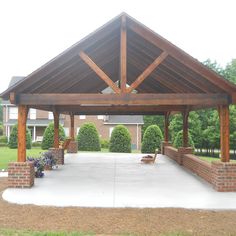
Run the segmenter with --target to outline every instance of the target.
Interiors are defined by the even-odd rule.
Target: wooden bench
[[[60,147],[64,149],[65,150],[68,148],[69,144],[72,139],[71,138],[67,138],[64,142],[61,142]]]
[[[154,164],[155,161],[158,153],[159,151],[157,148],[154,155],[155,156],[149,155],[142,157],[141,162],[146,164],[150,164],[150,163]]]

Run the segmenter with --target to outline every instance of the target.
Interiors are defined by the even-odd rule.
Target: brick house
[[[131,135],[132,149],[140,149],[141,141],[141,128],[143,124],[143,116],[137,115],[130,116],[126,115],[120,115],[122,116],[114,115],[105,116],[107,115],[90,116],[80,115],[75,117],[75,136],[77,135],[80,128],[83,123],[88,122],[93,122],[95,125],[101,138],[104,139],[109,139],[112,131],[115,126],[119,124],[125,125],[128,129]],[[27,127],[31,130],[32,142],[42,141],[43,134],[45,129],[51,121],[53,123],[53,113],[51,112],[35,109],[30,109],[28,114],[27,123]],[[8,101],[4,100],[2,101],[3,109],[3,116],[4,134],[9,138],[12,126],[17,123],[18,114],[18,110],[17,106],[13,105]],[[68,115],[61,114],[60,117],[60,123],[64,128],[66,136],[69,136],[70,118]],[[9,87],[16,83],[20,81],[24,77],[12,77],[10,82]]]

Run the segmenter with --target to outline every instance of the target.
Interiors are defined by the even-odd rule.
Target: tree
[[[161,141],[163,140],[163,136],[161,131],[159,127],[156,125],[150,125],[146,130],[144,134],[143,139],[141,150],[142,153],[154,153],[156,149],[160,149],[161,145]]]
[[[227,64],[223,74],[226,79],[236,84],[236,59],[234,59],[229,63]]]
[[[54,143],[54,123],[50,123],[45,130],[43,136],[43,140],[41,145],[42,149],[46,150],[47,149],[52,148]],[[59,123],[59,139],[60,141],[64,141],[65,139],[65,133],[63,128]]]
[[[164,133],[164,116],[160,115],[145,115],[144,117],[143,115],[144,125],[142,127],[142,138],[144,134],[146,129],[151,125],[155,125],[159,126],[160,130],[161,128],[162,133]]]
[[[183,146],[183,130],[182,130],[178,132],[174,140],[173,145],[174,147],[178,148]],[[195,148],[194,145],[194,141],[193,143],[192,137],[189,131],[188,136],[188,142],[189,146],[192,146],[190,147]]]
[[[113,130],[111,136],[109,150],[111,152],[117,152],[130,153],[131,151],[131,137],[129,132],[127,128],[123,125],[117,125]]]
[[[3,122],[3,112],[2,101],[0,97],[0,124],[4,123]]]
[[[11,131],[8,146],[9,144],[9,148],[14,149],[16,149],[18,146],[18,126],[17,124],[13,126]],[[32,145],[32,142],[30,130],[27,127],[26,132],[26,147],[27,149],[31,149]]]
[[[77,136],[79,150],[88,151],[99,151],[101,150],[99,136],[96,128],[94,124],[92,123],[86,123],[82,125]]]

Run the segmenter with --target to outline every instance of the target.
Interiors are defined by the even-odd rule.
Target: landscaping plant
[[[84,151],[99,151],[101,150],[99,136],[96,128],[94,124],[92,123],[86,123],[82,125],[77,136],[78,145],[78,149]]]
[[[10,136],[9,142],[8,144],[9,148],[16,149],[18,146],[18,126],[17,124],[13,126],[11,131]],[[27,127],[26,134],[26,147],[27,149],[31,149],[32,146],[32,142],[30,130]]]
[[[174,140],[173,145],[174,147],[178,148],[183,146],[183,130],[182,130],[178,132]],[[189,131],[188,134],[188,143],[190,147],[194,148],[194,143],[191,135]]]
[[[54,139],[54,123],[50,123],[46,129],[45,130],[43,136],[42,146],[41,146],[43,150],[45,150],[53,147]],[[59,137],[60,141],[64,141],[65,139],[65,133],[63,128],[60,124],[59,126]]]
[[[150,125],[145,131],[143,138],[141,150],[142,153],[155,153],[156,148],[157,149],[160,149],[161,145],[161,141],[163,140],[163,136],[161,131],[159,127],[160,126],[154,125]]]
[[[49,152],[44,152],[41,154],[41,158],[44,164],[44,167],[47,166],[51,168],[54,168],[52,167],[56,166],[56,160],[53,156],[52,152],[48,151]]]
[[[34,164],[35,177],[38,178],[42,178],[44,175],[43,171],[44,169],[44,163],[42,159],[42,158],[27,157],[27,161],[29,162],[33,162]]]
[[[123,125],[117,125],[113,130],[111,136],[109,148],[110,153],[111,152],[116,152],[131,153],[131,137],[129,132],[127,128]]]

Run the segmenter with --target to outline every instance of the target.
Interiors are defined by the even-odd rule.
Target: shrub
[[[0,143],[2,143],[7,144],[8,140],[7,136],[0,136]]]
[[[42,144],[41,146],[43,150],[49,149],[49,148],[53,147],[54,141],[54,123],[50,123],[45,130],[43,135],[43,139]],[[60,141],[64,141],[65,139],[65,133],[63,128],[59,123],[59,139]]]
[[[157,149],[160,149],[161,145],[161,141],[163,140],[163,136],[161,131],[158,125],[152,125],[148,127],[145,132],[143,138],[141,150],[142,153],[155,153],[156,148]]]
[[[33,142],[32,145],[32,147],[41,147],[42,143],[43,142]]]
[[[99,136],[96,128],[94,124],[92,123],[86,123],[82,125],[77,136],[78,146],[79,150],[88,151],[100,151],[101,149],[100,145]]]
[[[14,149],[16,149],[18,146],[18,126],[17,124],[13,126],[10,134],[9,142],[8,144],[9,148]],[[30,130],[27,127],[26,134],[26,147],[27,149],[31,149],[32,145],[32,142]]]
[[[182,142],[183,138],[183,130],[182,130],[178,132],[174,139],[173,146],[177,148],[182,147],[183,145],[183,140]],[[194,147],[194,143],[192,139],[192,137],[189,131],[188,135],[189,147],[190,145],[193,149]]]
[[[3,133],[3,126],[4,125],[0,124],[0,134],[2,137]]]
[[[111,152],[119,152],[130,153],[131,151],[131,138],[130,134],[128,130],[125,126],[121,125],[117,125],[113,130],[111,136],[109,148],[110,153]]]
[[[101,148],[108,149],[109,149],[109,140],[103,139],[100,140]]]
[[[33,162],[34,164],[35,177],[38,178],[42,178],[44,175],[43,171],[44,169],[44,163],[42,159],[42,158],[27,157],[27,161],[29,162]]]
[[[56,166],[56,160],[53,155],[52,152],[48,151],[49,152],[45,152],[41,154],[41,158],[44,164],[44,166],[49,166],[53,167]]]

